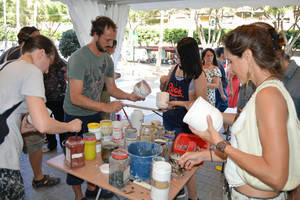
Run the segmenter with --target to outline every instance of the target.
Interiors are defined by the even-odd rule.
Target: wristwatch
[[[221,152],[224,153],[225,153],[225,149],[228,144],[231,144],[227,141],[223,140],[223,141],[218,142],[216,146],[216,149]]]

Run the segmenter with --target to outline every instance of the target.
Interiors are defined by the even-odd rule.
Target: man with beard
[[[117,99],[125,99],[133,101],[143,100],[132,93],[127,93],[116,87],[114,76],[114,68],[112,58],[105,52],[113,46],[113,42],[116,38],[117,28],[114,22],[108,17],[101,16],[92,21],[91,34],[93,38],[90,43],[73,53],[68,62],[67,70],[68,84],[64,103],[65,121],[68,122],[75,118],[78,118],[82,120],[82,131],[77,135],[82,136],[83,133],[88,133],[87,124],[91,122],[98,122],[102,119],[101,112],[112,113],[118,112],[123,106],[120,101],[114,101],[107,103],[99,102],[104,83],[105,83],[109,94]],[[69,174],[67,176],[67,184],[71,185],[75,194],[76,200],[79,200],[96,197],[98,188],[94,185],[90,183],[87,184],[87,189],[84,198],[81,190],[81,186],[83,180]],[[110,198],[113,194],[103,189],[100,196],[102,198]],[[68,133],[67,137],[75,135],[75,133]]]

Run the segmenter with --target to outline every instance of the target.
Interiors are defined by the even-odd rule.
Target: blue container
[[[132,178],[135,179],[146,181],[150,180],[150,175],[152,160],[152,158],[156,157],[161,155],[162,151],[162,147],[159,145],[154,143],[144,142],[134,142],[128,146],[128,151],[130,159],[130,173]]]

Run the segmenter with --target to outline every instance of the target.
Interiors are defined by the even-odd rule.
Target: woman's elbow
[[[45,134],[49,131],[48,130],[47,126],[43,125],[38,125],[40,126],[36,126],[37,131],[43,134]]]
[[[273,175],[271,179],[272,181],[271,180],[272,186],[271,186],[274,190],[278,191],[282,191],[282,190],[286,184],[288,177],[288,175]]]
[[[49,127],[47,122],[40,121],[39,123],[35,124],[34,123],[34,127],[38,130],[37,131],[43,134],[45,134],[49,132]]]

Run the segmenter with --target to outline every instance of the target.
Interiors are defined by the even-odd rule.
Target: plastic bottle
[[[85,165],[84,154],[84,142],[80,136],[77,137],[77,140],[75,140],[75,136],[70,136],[66,142],[66,160],[67,166],[71,168],[72,169],[81,167]]]
[[[84,148],[85,160],[94,160],[96,156],[96,139],[95,134],[91,133],[87,133],[85,134],[84,135]]]

